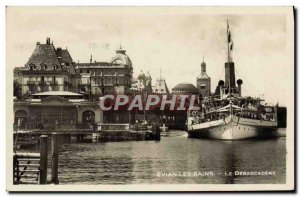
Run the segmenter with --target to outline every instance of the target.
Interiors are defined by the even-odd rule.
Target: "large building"
[[[81,76],[75,72],[75,65],[70,54],[67,49],[63,49],[59,47],[55,48],[54,44],[50,40],[48,37],[45,44],[41,44],[40,42],[36,42],[36,46],[32,54],[27,62],[24,67],[15,68],[14,77],[21,86],[21,91],[22,95],[27,94],[32,94],[41,92],[54,91],[66,91],[79,92],[78,85],[80,81]]]
[[[120,47],[120,49],[116,50],[116,55],[112,58],[110,62],[101,62],[93,61],[91,56],[89,63],[78,63],[76,68],[77,72],[81,75],[80,88],[80,92],[83,93],[95,95],[100,96],[98,95],[113,94],[125,94],[129,92],[131,86],[133,69],[131,61],[125,50]]]
[[[211,92],[211,80],[209,76],[207,75],[206,70],[206,64],[203,59],[203,62],[201,64],[201,72],[199,76],[197,78],[197,87],[201,97],[206,97],[210,96]]]
[[[130,92],[132,80],[132,71],[133,73],[132,63],[125,50],[120,47],[116,52],[110,62],[92,62],[92,56],[89,63],[74,63],[68,49],[56,48],[48,37],[45,44],[38,42],[32,54],[24,67],[18,67],[14,69],[14,96],[16,96],[14,101],[15,123],[19,128],[24,127],[29,129],[66,128],[76,128],[82,124],[92,124],[104,122],[120,122],[129,123],[128,112],[108,112],[104,115],[96,101],[90,100],[91,96],[98,97],[105,94],[126,94]]]

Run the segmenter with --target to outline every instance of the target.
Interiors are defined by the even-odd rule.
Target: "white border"
[[[0,48],[0,52],[1,56],[2,64],[0,75],[2,89],[6,91],[6,81],[5,70],[6,66],[5,57],[5,10],[5,5],[24,5],[28,6],[33,5],[73,5],[74,1],[69,0],[62,2],[58,0],[54,0],[50,2],[32,1],[27,1],[25,4],[24,1],[18,0],[13,1],[1,1],[1,21],[1,33],[0,40],[2,44]],[[171,4],[168,0],[154,0],[150,5],[148,2],[132,1],[127,1],[125,5],[137,5],[144,6],[149,5],[153,6],[158,5],[168,5],[175,6],[181,5],[190,6],[199,5],[203,6],[220,5],[227,5],[225,6],[236,5],[250,6],[259,5],[271,5],[261,0],[243,1],[245,2],[237,1],[231,1],[225,4],[224,2],[213,0],[203,1],[199,2],[189,0],[179,1],[175,1]],[[0,125],[1,129],[2,148],[1,146],[2,156],[6,155],[6,135],[5,137],[6,129],[6,123],[5,125],[6,118],[6,114],[4,109],[6,109],[6,98],[5,94],[2,94],[1,100],[2,108],[0,117],[2,121]],[[97,4],[100,2],[93,0],[84,0],[80,1],[76,1],[76,5],[104,5],[104,6],[111,5],[119,5],[123,4],[121,0],[117,1],[115,0],[103,2],[101,4]],[[272,1],[272,6],[287,5],[295,5],[299,7],[299,1],[277,1]],[[1,183],[2,187],[1,194],[8,195],[5,191],[6,180],[4,175],[2,175]],[[6,171],[4,159],[1,165],[2,172]],[[39,187],[44,191],[51,189],[52,186],[46,186],[45,188]],[[91,191],[93,190],[93,186],[86,186],[86,189]],[[182,184],[178,189],[181,191],[185,190]],[[205,185],[208,186],[202,189],[206,190],[210,190],[210,185]],[[137,191],[132,184],[132,188],[131,191]],[[157,185],[156,190],[160,187],[163,187],[163,185]],[[266,187],[261,188],[262,190],[266,189],[268,185],[265,185]],[[217,185],[213,185],[215,191]],[[35,191],[38,191],[38,188],[34,188]],[[251,185],[251,187],[255,187],[257,185]],[[189,185],[189,189],[191,189],[191,185]],[[278,189],[282,186],[278,185]],[[230,187],[232,185],[227,185]],[[199,190],[199,187],[196,189]],[[299,75],[299,73],[296,74]]]

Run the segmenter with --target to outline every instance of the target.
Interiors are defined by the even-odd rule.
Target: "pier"
[[[13,183],[16,184],[59,184],[58,177],[58,153],[60,145],[60,138],[58,133],[52,133],[51,142],[51,180],[49,181],[47,177],[48,163],[48,159],[49,137],[46,135],[42,135],[39,137],[40,141],[40,153],[33,153],[15,152],[13,156]]]
[[[22,137],[23,138],[30,136],[34,139],[31,143],[32,145],[36,144],[36,140],[38,136],[45,135],[50,135],[53,133],[61,134],[63,142],[75,142],[79,141],[98,142],[124,141],[139,141],[156,140],[160,140],[160,132],[159,125],[154,124],[151,126],[140,125],[120,124],[100,124],[91,126],[90,128],[86,128],[82,129],[78,128],[66,129],[31,129],[25,130],[27,129],[19,130],[14,132],[14,139],[18,138],[18,141],[22,141]],[[26,145],[30,145],[30,141],[26,140],[26,144],[19,144],[18,146]]]
[[[98,127],[94,127],[90,129],[71,129],[41,130],[43,129],[35,130],[20,130],[14,132],[15,144],[14,148],[15,150],[13,157],[13,170],[14,184],[59,184],[58,174],[59,152],[59,148],[62,143],[75,142],[81,141],[98,142],[130,141],[160,140],[160,134],[159,125],[152,125],[151,130],[146,126],[123,124],[99,124]],[[18,144],[18,139],[22,139],[22,137],[28,137],[29,135],[32,142],[28,141],[26,142],[26,146],[30,145],[34,146],[39,144],[39,153],[33,153],[17,152],[17,149],[22,147],[22,144]],[[50,161],[51,163],[51,179],[48,179],[47,172]],[[48,150],[50,146],[51,151]],[[51,154],[49,158],[49,153]]]

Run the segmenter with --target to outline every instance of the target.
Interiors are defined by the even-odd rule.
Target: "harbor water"
[[[285,183],[286,177],[285,173],[286,169],[286,137],[281,137],[277,139],[259,140],[225,141],[218,140],[196,139],[187,138],[186,132],[180,131],[172,131],[178,135],[166,137],[162,137],[160,141],[134,141],[118,142],[78,143],[62,144],[59,155],[59,180],[60,184],[226,184],[232,184]]]

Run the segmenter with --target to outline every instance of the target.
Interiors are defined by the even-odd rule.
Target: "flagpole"
[[[230,57],[229,56],[229,43],[230,39],[229,41],[229,34],[230,36],[229,31],[229,27],[228,18],[227,20],[227,46],[228,52],[227,50],[228,54],[227,56],[228,60],[227,58],[228,62],[227,61],[228,65],[229,66],[230,66],[229,61]],[[231,100],[231,78],[229,75],[229,90],[230,102]]]
[[[227,59],[228,57],[228,62],[227,62],[229,69],[230,74],[229,75],[229,98],[230,104],[229,102],[230,110],[230,114],[231,116],[230,116],[232,120],[232,114],[233,114],[232,107],[231,88],[231,73],[229,58],[230,60],[229,53],[229,41],[231,41],[231,37],[229,27],[228,18],[227,20],[227,43],[228,55]]]

